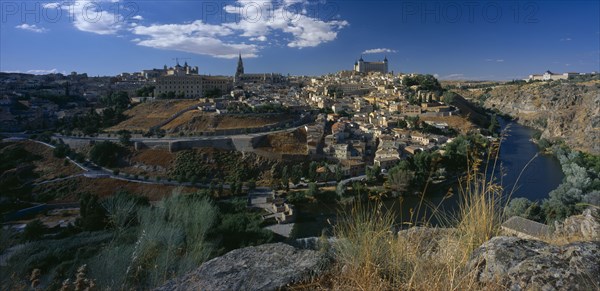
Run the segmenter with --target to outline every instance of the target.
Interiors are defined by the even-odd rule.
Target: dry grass
[[[433,214],[420,221],[408,221],[400,223],[429,225],[430,219],[436,217],[447,228],[411,229],[398,234],[394,231],[396,223],[394,214],[382,208],[381,204],[373,206],[358,203],[347,213],[342,213],[340,221],[334,228],[335,235],[340,240],[334,245],[335,251],[336,265],[330,275],[310,284],[338,290],[479,290],[483,288],[492,290],[503,289],[498,285],[481,286],[476,280],[476,275],[465,268],[473,251],[483,243],[499,233],[503,217],[502,188],[491,179],[481,174],[480,162],[475,158],[468,173],[460,182],[460,199],[458,210],[453,214],[443,213],[435,207],[420,205],[415,211],[421,211],[421,206]],[[487,160],[492,160],[497,153],[497,148],[491,150]]]
[[[192,133],[206,131],[221,130],[247,128],[254,128],[274,124],[285,121],[293,121],[296,117],[292,115],[282,114],[248,115],[221,115],[214,113],[208,113],[196,111],[191,111],[183,114],[161,128],[169,132],[179,132]]]
[[[431,121],[441,123],[447,123],[450,128],[458,129],[459,132],[465,134],[475,129],[476,125],[471,122],[467,117],[453,115],[455,116],[435,117],[432,116],[422,117],[422,121]]]
[[[123,190],[135,195],[145,196],[151,201],[158,201],[169,195],[177,186],[137,183],[107,178],[91,179],[83,177],[79,177],[69,180],[53,183],[38,186],[34,188],[34,193],[41,193],[51,191],[60,191],[66,194],[50,202],[78,202],[80,193],[88,193],[95,194],[101,198],[113,196],[118,190]],[[183,192],[188,193],[194,193],[198,189],[190,187],[183,187]]]
[[[307,154],[306,133],[304,129],[299,129],[292,132],[284,132],[272,134],[268,135],[265,144],[261,145],[260,149],[265,151],[277,153],[294,154]]]
[[[31,141],[21,141],[12,145],[17,146],[21,146],[29,152],[42,157],[42,159],[33,162],[36,168],[35,170],[40,176],[37,180],[37,182],[59,178],[82,173],[83,171],[79,168],[71,163],[64,164],[64,158],[56,158],[53,154],[53,149],[41,144]]]
[[[130,118],[106,130],[110,132],[115,132],[121,130],[126,130],[133,131],[138,130],[147,131],[150,127],[154,126],[167,119],[179,111],[198,103],[198,100],[158,100],[153,102],[143,103],[136,106],[129,110],[125,111],[125,114]]]

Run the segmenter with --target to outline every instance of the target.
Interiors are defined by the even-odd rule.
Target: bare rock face
[[[562,138],[570,147],[594,154],[600,154],[600,136],[598,129],[600,125],[600,81],[596,81],[575,84],[568,82],[539,82],[521,85],[510,85],[496,86],[487,90],[470,92],[466,90],[458,92],[466,97],[484,100],[484,107],[495,109],[518,119],[520,123],[537,128],[542,131],[542,137],[552,140]]]
[[[498,286],[497,284],[511,290],[596,290],[600,284],[600,242],[579,242],[561,246],[553,246],[540,241],[519,239],[515,237],[506,237],[500,236],[492,239],[475,250],[467,266],[471,270],[475,271],[478,282],[486,286]]]
[[[567,237],[577,237],[582,238],[585,240],[593,240],[600,241],[600,214],[597,208],[588,208],[580,215],[573,216],[566,218],[563,223],[555,222],[555,235]]]
[[[276,290],[293,283],[309,279],[320,274],[330,264],[326,256],[318,251],[305,249],[299,249],[283,243],[275,243],[234,250],[220,257],[215,258],[203,264],[197,269],[183,276],[169,281],[155,290],[263,290]]]

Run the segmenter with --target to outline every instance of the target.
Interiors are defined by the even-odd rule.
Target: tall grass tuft
[[[326,276],[322,285],[328,288],[347,290],[379,290],[402,289],[427,290],[478,290],[483,287],[494,289],[498,286],[478,286],[473,275],[465,267],[473,251],[483,243],[498,234],[503,218],[503,189],[494,178],[498,149],[498,144],[494,144],[489,148],[486,164],[482,165],[480,155],[473,153],[469,159],[469,168],[464,177],[460,179],[458,188],[459,202],[457,211],[450,213],[444,213],[437,207],[421,202],[416,211],[427,211],[427,215],[422,216],[411,213],[411,220],[417,220],[419,216],[421,221],[400,221],[401,225],[430,225],[431,219],[435,218],[443,227],[431,228],[411,228],[398,234],[393,230],[396,223],[394,213],[385,210],[381,204],[375,206],[356,203],[350,211],[341,212],[339,222],[334,228],[334,235],[338,237],[338,242],[334,244],[337,266],[333,274]]]

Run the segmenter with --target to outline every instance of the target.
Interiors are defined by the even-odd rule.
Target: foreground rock
[[[283,243],[276,243],[238,249],[204,263],[197,269],[184,276],[169,281],[157,290],[275,290],[296,282],[307,280],[319,274],[328,267],[328,260],[326,256],[318,251],[305,249],[299,249]]]
[[[555,221],[555,231],[554,235],[573,238],[581,238],[584,240],[591,240],[600,241],[600,214],[597,208],[588,208],[580,215],[571,216],[561,223]]]
[[[515,237],[495,237],[475,250],[468,264],[468,268],[476,272],[477,281],[487,286],[499,284],[504,287],[513,290],[596,290],[600,284],[600,242],[579,242],[561,246],[553,246],[540,241],[519,239]]]

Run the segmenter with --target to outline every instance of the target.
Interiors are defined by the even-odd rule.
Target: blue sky
[[[354,62],[362,53],[364,60],[379,60],[387,56],[390,61],[390,69],[398,72],[435,74],[442,79],[469,79],[508,80],[547,70],[558,72],[583,72],[600,71],[600,4],[596,1],[337,1],[296,0],[264,1],[241,0],[235,1],[172,1],[82,0],[62,2],[12,1],[1,0],[0,5],[0,71],[38,72],[86,72],[91,75],[115,75],[122,72],[132,72],[175,64],[173,58],[189,58],[190,65],[198,65],[202,74],[231,75],[235,72],[237,53],[243,54],[247,72],[276,72],[295,75],[318,75],[351,68]]]

